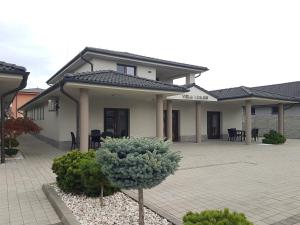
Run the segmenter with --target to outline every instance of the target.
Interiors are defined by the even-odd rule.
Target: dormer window
[[[135,76],[136,74],[136,67],[134,66],[119,64],[117,64],[117,72],[129,75]]]

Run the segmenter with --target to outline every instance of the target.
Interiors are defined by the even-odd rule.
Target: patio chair
[[[94,149],[96,149],[96,143],[98,147],[98,149],[101,145],[101,132],[102,131],[98,130],[94,129],[96,130],[91,130],[91,147]]]
[[[254,138],[255,142],[258,138],[259,129],[257,128],[253,128],[252,131],[252,138]]]
[[[229,129],[228,130],[228,141],[235,141],[237,137],[237,133],[235,128],[231,128]]]
[[[102,136],[102,138],[106,139],[104,138],[109,137],[113,138],[113,133],[108,131],[104,131],[101,136]]]
[[[71,133],[71,139],[72,141],[71,146],[71,150],[76,149],[77,146],[75,134],[73,132],[69,132]]]

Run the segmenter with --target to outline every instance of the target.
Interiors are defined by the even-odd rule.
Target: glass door
[[[172,130],[173,132],[172,137],[172,141],[177,142],[179,141],[179,110],[173,110],[172,113]],[[168,111],[164,110],[164,137],[167,137],[167,112]]]
[[[220,137],[220,112],[216,112],[211,111],[207,112],[207,133],[208,139],[219,139]]]
[[[129,111],[130,110],[126,109],[108,108],[104,108],[104,131],[112,133],[113,137],[117,138],[130,136],[129,135]]]

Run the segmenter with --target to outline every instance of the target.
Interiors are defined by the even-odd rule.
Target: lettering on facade
[[[181,96],[185,99],[194,100],[208,100],[208,96],[195,95],[191,95],[185,94]]]

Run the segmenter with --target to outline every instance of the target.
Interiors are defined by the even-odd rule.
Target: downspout
[[[82,53],[81,52],[80,56],[82,60],[89,64],[90,64],[91,68],[91,72],[93,72],[94,71],[94,67],[92,63],[86,59],[84,57]]]
[[[79,146],[79,135],[80,137],[79,128],[79,115],[80,111],[79,106],[79,101],[64,90],[64,86],[65,82],[63,80],[60,84],[60,90],[63,94],[69,98],[74,102],[75,102],[76,106],[76,144],[78,148]]]
[[[23,78],[19,86],[16,88],[1,95],[1,159],[1,163],[5,163],[4,139],[5,138],[4,131],[5,112],[5,97],[7,97],[9,95],[19,91],[20,90],[26,87],[27,83],[28,75],[29,77],[29,72],[27,72],[23,74]]]
[[[195,78],[195,79],[201,76],[201,73],[200,73],[196,75]]]

